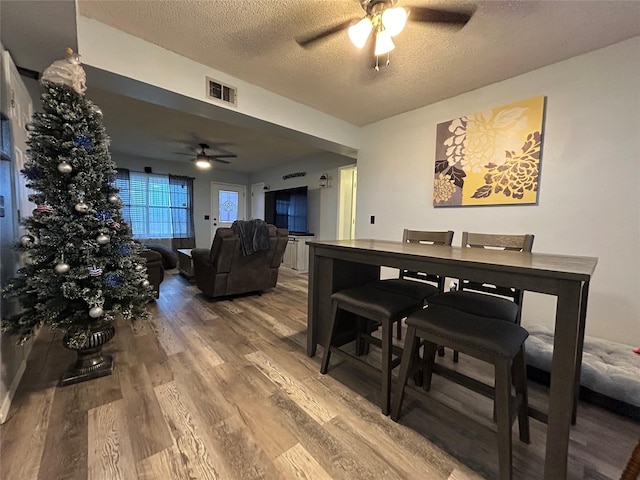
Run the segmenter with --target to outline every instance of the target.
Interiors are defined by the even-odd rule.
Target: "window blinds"
[[[131,227],[134,238],[184,238],[193,236],[193,214],[192,210],[193,188],[193,180],[187,177],[136,172],[132,172],[119,168],[116,180],[116,185],[120,190],[119,195],[123,203],[122,214]]]

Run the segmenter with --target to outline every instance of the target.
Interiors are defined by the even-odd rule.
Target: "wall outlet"
[[[372,215],[370,217],[370,224],[375,224],[375,217],[376,216]]]

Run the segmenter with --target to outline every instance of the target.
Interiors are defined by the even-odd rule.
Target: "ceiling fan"
[[[436,8],[418,6],[396,7],[397,0],[358,0],[365,13],[365,17],[353,18],[330,27],[318,33],[295,40],[301,47],[308,47],[335,34],[347,29],[349,37],[354,45],[361,49],[368,44],[372,47],[376,60],[375,69],[379,71],[378,57],[385,54],[389,54],[395,47],[392,38],[400,33],[408,21],[427,23],[434,23],[458,26],[464,26],[470,19],[472,14],[467,12],[447,10]],[[390,60],[387,55],[387,66]]]
[[[206,154],[205,150],[210,148],[208,144],[203,143],[199,143],[200,150],[192,160],[198,168],[206,169],[211,167],[211,161],[213,161],[225,164],[230,164],[231,162],[224,159],[229,158],[237,158],[237,155],[230,153],[210,155]],[[182,155],[193,155],[189,154],[179,153]]]

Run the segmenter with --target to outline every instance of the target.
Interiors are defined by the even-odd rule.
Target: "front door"
[[[211,231],[212,241],[218,227],[230,227],[235,220],[244,220],[246,213],[246,186],[242,185],[226,184],[223,183],[211,182]]]

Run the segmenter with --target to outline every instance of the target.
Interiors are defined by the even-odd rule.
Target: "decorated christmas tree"
[[[67,49],[67,58],[55,62],[45,70],[41,79],[43,112],[35,113],[30,129],[28,159],[22,173],[33,192],[30,198],[37,206],[32,215],[22,221],[26,231],[15,247],[24,254],[25,264],[5,290],[5,295],[17,297],[24,310],[11,318],[3,319],[2,330],[18,336],[21,343],[30,338],[39,325],[46,324],[66,331],[65,345],[78,350],[87,347],[94,332],[109,328],[113,334],[112,322],[119,313],[128,319],[146,315],[145,304],[154,296],[146,274],[145,261],[139,254],[142,246],[132,240],[131,233],[121,214],[122,204],[115,186],[115,165],[108,152],[109,140],[103,127],[101,110],[85,97],[85,73],[80,64],[78,55]]]

